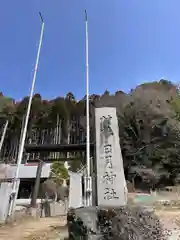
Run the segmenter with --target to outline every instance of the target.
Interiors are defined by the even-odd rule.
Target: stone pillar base
[[[40,218],[40,215],[39,210],[40,209],[31,207],[28,209],[29,215],[30,216],[34,218]]]

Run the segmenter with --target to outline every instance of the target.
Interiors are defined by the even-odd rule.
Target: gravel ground
[[[61,239],[58,237],[62,236],[62,240],[64,238],[63,236],[67,235],[67,231],[65,227],[66,223],[66,221],[67,220],[56,217],[57,218],[41,218],[37,220],[28,220],[23,222],[23,223],[12,226],[5,226],[0,228],[0,240],[41,240],[52,240]]]
[[[163,229],[164,228],[166,232],[171,232],[171,235],[170,235],[168,240],[180,240],[180,212],[178,211],[173,212],[169,211],[157,211],[156,213],[160,220],[163,225]]]
[[[23,223],[12,226],[10,226],[0,227],[0,240],[58,240],[63,239],[68,237],[68,232],[66,226],[65,228],[66,223],[65,219],[61,219],[56,217],[57,218],[42,218],[38,220],[28,220],[23,222]],[[178,211],[171,212],[169,211],[157,211],[156,213],[160,220],[163,225],[163,228],[167,231],[165,232],[171,231],[171,233],[168,239],[169,240],[180,240],[180,212]]]
[[[33,234],[27,238],[25,239],[28,240],[59,240],[64,239],[68,237],[68,232],[66,227],[59,227],[61,228],[52,229],[51,231],[47,232],[41,232]]]

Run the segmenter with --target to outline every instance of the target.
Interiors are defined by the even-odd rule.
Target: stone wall
[[[67,212],[68,202],[65,202],[61,201],[59,202],[43,203],[41,206],[41,217],[49,217],[62,216],[66,216],[67,214]]]

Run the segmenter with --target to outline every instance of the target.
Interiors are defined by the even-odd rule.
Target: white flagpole
[[[88,22],[87,13],[85,9],[85,20],[86,38],[86,122],[86,144],[86,164],[87,168],[86,187],[85,192],[86,190],[86,206],[91,206],[92,204],[92,193],[91,180],[90,163],[90,136],[89,119],[89,75],[88,50]]]
[[[8,122],[10,121],[6,120],[6,122],[3,127],[3,131],[0,142],[0,153],[1,153],[2,148],[4,141],[6,133],[8,126]]]
[[[24,128],[22,132],[22,137],[20,143],[17,161],[17,167],[13,183],[13,188],[12,192],[13,196],[12,201],[10,204],[9,213],[9,217],[12,213],[13,215],[16,200],[18,191],[19,189],[19,173],[20,167],[22,160],[25,142],[27,131],[28,124],[29,120],[30,113],[32,102],[34,91],[35,84],[39,61],[40,54],[43,37],[44,29],[44,21],[42,17],[41,13],[39,13],[42,24],[41,29],[41,31],[39,43],[36,60],[33,77],[32,82],[29,99],[26,116],[25,119],[24,126],[21,127],[25,127]]]

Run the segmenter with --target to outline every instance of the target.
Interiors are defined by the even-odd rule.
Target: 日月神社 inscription
[[[126,198],[124,188],[124,181],[125,183],[124,174],[123,164],[119,140],[119,131],[116,112],[116,108],[96,108],[95,112],[96,128],[96,148],[97,170],[97,182],[98,206],[109,206],[113,207],[124,206],[126,203]]]

